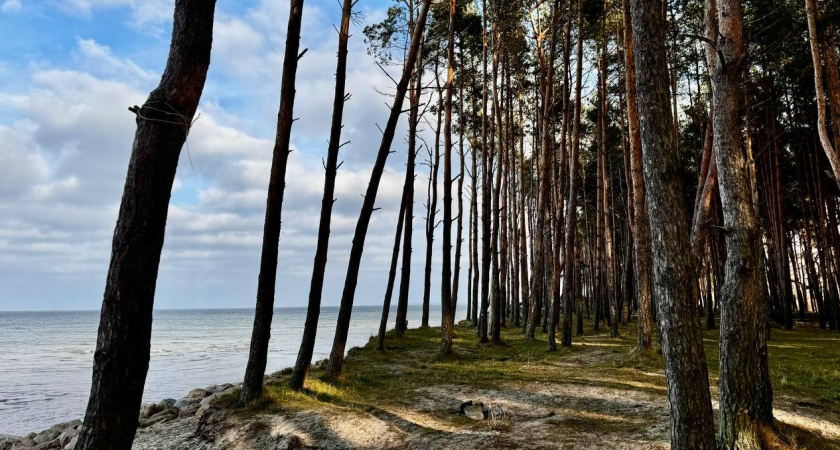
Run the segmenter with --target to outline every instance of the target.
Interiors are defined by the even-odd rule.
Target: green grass
[[[420,389],[438,386],[462,386],[477,390],[498,388],[513,383],[562,383],[644,391],[665,397],[666,391],[662,357],[654,352],[640,353],[635,351],[636,329],[633,325],[621,326],[619,338],[610,339],[606,327],[595,333],[592,321],[585,323],[587,332],[582,336],[574,336],[572,349],[561,348],[556,352],[548,352],[544,333],[533,340],[526,340],[517,328],[504,328],[502,335],[504,345],[479,344],[471,327],[455,326],[454,357],[439,357],[440,329],[410,329],[401,340],[388,333],[384,352],[375,350],[374,338],[364,347],[351,349],[346,359],[342,377],[334,380],[325,379],[323,369],[312,369],[303,393],[288,389],[288,373],[280,375],[266,385],[263,398],[243,408],[235,408],[239,414],[286,412],[316,409],[331,404],[371,411],[413,405]],[[810,407],[840,412],[840,334],[818,329],[810,324],[797,324],[797,331],[772,330],[770,346],[770,369],[775,394],[787,396]],[[581,416],[568,418],[562,425],[579,431],[620,428],[628,431],[639,424],[608,423],[602,419]],[[704,340],[712,386],[715,390],[718,374],[718,330],[706,330]],[[469,425],[469,420],[447,411],[430,413],[455,426]],[[224,406],[235,407],[235,399],[224,399]]]

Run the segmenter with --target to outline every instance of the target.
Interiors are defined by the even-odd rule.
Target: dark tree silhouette
[[[170,197],[180,153],[187,136],[203,90],[210,61],[215,5],[215,0],[177,0],[175,4],[172,37],[168,60],[159,85],[150,94],[143,106],[129,108],[135,113],[137,126],[118,218],[113,237],[111,257],[102,306],[94,362],[91,392],[82,430],[76,448],[81,450],[130,449],[138,426],[138,418],[149,362],[154,297]]]

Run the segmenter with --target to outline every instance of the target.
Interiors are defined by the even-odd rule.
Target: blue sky
[[[143,103],[148,92],[156,86],[168,52],[173,0],[0,0],[0,310],[99,309],[113,230],[134,131],[133,115],[126,108]],[[218,1],[211,66],[196,122],[184,149],[173,193],[156,297],[157,308],[252,307],[256,286],[265,196],[277,110],[288,0]],[[340,17],[340,5],[334,0],[308,0],[305,7],[301,46],[310,49],[300,64],[292,148],[284,207],[276,305],[305,306],[314,251],[323,178],[321,160],[326,150],[334,78],[336,34],[332,26]],[[386,122],[388,101],[373,89],[389,91],[392,84],[365,52],[361,28],[384,17],[387,0],[362,0],[357,6],[366,19],[353,26],[347,90],[354,95],[346,107],[343,139],[352,142],[341,151],[345,164],[339,173],[324,305],[338,305],[353,229],[379,141],[378,123]],[[381,304],[404,172],[404,127],[398,134],[377,202],[378,208],[368,239],[357,298],[358,304]],[[420,301],[422,276],[425,169],[421,167],[416,186],[413,301]],[[434,277],[432,302],[437,302],[439,279]]]

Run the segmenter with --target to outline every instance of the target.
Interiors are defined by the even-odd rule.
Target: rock
[[[182,408],[189,405],[199,403],[200,401],[199,399],[195,398],[186,397],[178,400],[171,405],[175,408],[181,409]]]
[[[152,416],[160,410],[159,405],[155,404],[147,403],[141,404],[140,413],[140,418],[147,418]]]
[[[0,435],[0,450],[10,450],[13,446],[18,445],[21,441],[21,439],[17,437],[5,435]]]
[[[214,409],[212,405],[206,404],[205,405],[201,405],[196,411],[194,415],[196,417],[203,420],[204,418],[212,413]]]
[[[52,428],[42,432],[34,437],[33,440],[37,446],[38,445],[43,444],[56,439],[62,432],[56,429]]]
[[[30,433],[30,434],[20,440],[20,444],[19,445],[23,447],[33,447],[37,445],[34,441],[30,436],[33,435],[38,435],[35,433]]]
[[[478,405],[471,405],[464,407],[463,414],[467,417],[473,420],[484,420],[484,414],[482,410],[482,404]]]
[[[161,410],[164,409],[171,407],[176,403],[175,399],[174,399],[169,398],[161,400],[158,404],[158,406]]]
[[[465,402],[461,403],[460,407],[459,408],[459,413],[463,415],[465,415],[465,408],[473,405],[473,401],[472,400]]]
[[[233,385],[228,383],[224,384],[220,385],[215,385],[206,387],[205,390],[211,394],[215,394],[221,392],[222,392],[234,386]]]
[[[71,439],[69,443],[64,446],[64,450],[74,450],[77,442],[78,440],[78,436],[76,436]]]
[[[146,419],[141,419],[138,424],[139,428],[144,428],[148,427],[157,423],[164,422],[176,419],[179,415],[179,411],[174,408],[169,408],[158,412],[154,415]]]
[[[215,401],[218,397],[220,395],[215,393],[201,400],[199,404],[202,406],[208,405]]]
[[[50,441],[42,443],[32,448],[31,450],[41,450],[58,449],[62,448],[62,447],[59,440],[55,439]]]
[[[188,393],[187,397],[191,398],[200,399],[204,398],[210,395],[211,393],[204,389],[196,388],[198,389],[194,389]]]
[[[58,437],[58,441],[59,440],[62,446],[66,446],[72,439],[80,435],[80,430],[72,427],[65,429]]]
[[[182,406],[179,410],[179,417],[185,417],[194,415],[200,407],[200,405],[198,401]]]

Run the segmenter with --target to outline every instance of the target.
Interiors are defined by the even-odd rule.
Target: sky
[[[101,306],[111,242],[135,129],[134,115],[126,108],[143,104],[149,92],[156,87],[166,61],[170,40],[173,0],[0,0],[0,310],[96,310]],[[171,201],[155,299],[155,308],[251,308],[255,300],[267,184],[276,122],[289,0],[217,0],[210,70],[195,122],[181,156]],[[294,124],[283,213],[276,306],[306,306],[316,240],[333,92],[340,3],[335,0],[308,0],[304,9],[301,48],[309,48],[299,65]],[[339,171],[323,305],[338,305],[356,220],[381,136],[377,124],[385,126],[391,100],[379,92],[393,92],[393,83],[366,53],[362,27],[382,20],[390,0],[361,0],[356,7],[361,14],[351,30],[347,90],[353,97],[346,105],[341,160],[346,161]],[[403,117],[380,189],[364,255],[356,303],[366,305],[382,304],[405,170],[405,121]],[[418,165],[411,303],[420,303],[422,294],[426,168]],[[431,302],[439,302],[439,264],[436,256]]]

